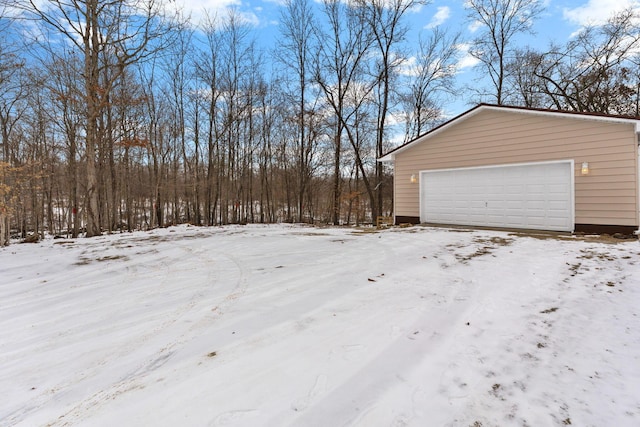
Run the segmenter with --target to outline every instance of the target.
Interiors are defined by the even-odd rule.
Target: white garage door
[[[420,175],[420,208],[421,222],[434,223],[565,231],[574,231],[573,161],[539,163],[427,171],[422,171]]]

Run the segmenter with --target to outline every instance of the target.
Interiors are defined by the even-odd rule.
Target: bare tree
[[[87,213],[86,236],[90,237],[101,234],[101,226],[99,206],[100,187],[96,159],[98,147],[103,136],[99,124],[100,118],[108,102],[108,96],[125,68],[141,60],[153,51],[149,48],[152,41],[164,35],[164,30],[159,27],[161,10],[156,0],[135,1],[123,0],[100,1],[96,0],[50,0],[44,8],[33,0],[28,0],[28,10],[51,32],[53,37],[60,35],[78,49],[83,61],[83,81],[84,103],[86,108],[85,125],[87,198]]]
[[[403,98],[406,117],[406,124],[405,141],[413,139],[427,131],[432,124],[441,118],[443,108],[441,95],[445,96],[453,94],[455,85],[456,64],[459,53],[458,47],[460,34],[449,35],[446,31],[436,27],[425,41],[421,36],[418,43],[418,50],[415,55],[415,61],[409,68],[410,79],[406,89],[403,94]]]
[[[114,110],[113,114],[115,123],[114,127],[117,132],[117,141],[116,148],[118,152],[117,165],[118,192],[116,198],[119,215],[119,227],[125,225],[128,232],[141,227],[137,212],[134,194],[142,180],[136,179],[135,171],[140,162],[140,158],[149,148],[149,141],[145,127],[147,123],[147,117],[143,112],[145,101],[140,80],[133,68],[124,72],[118,82],[117,87],[113,90],[111,104]]]
[[[625,67],[625,72],[628,77],[627,91],[628,101],[628,110],[622,113],[632,116],[640,117],[640,55],[634,55],[630,61],[631,65],[629,68]]]
[[[283,76],[292,75],[288,86],[283,87],[294,106],[293,119],[295,123],[297,168],[297,207],[298,221],[302,222],[304,215],[304,203],[309,201],[308,193],[311,176],[312,155],[316,141],[314,137],[316,134],[310,126],[310,119],[315,113],[315,103],[316,97],[309,93],[312,87],[312,73],[311,75],[313,45],[315,41],[313,34],[314,17],[309,0],[287,0],[282,13],[280,26],[282,34],[276,56],[287,70]]]
[[[511,57],[506,64],[507,72],[510,77],[505,85],[508,96],[504,99],[507,103],[515,105],[520,105],[533,108],[543,108],[548,106],[549,102],[548,98],[544,93],[545,82],[536,74],[536,70],[540,62],[540,53],[530,48],[523,49],[516,49]]]
[[[531,33],[533,24],[536,19],[544,10],[544,3],[540,0],[468,0],[466,4],[469,19],[480,27],[479,32],[473,42],[473,46],[469,51],[471,55],[479,60],[479,69],[491,79],[493,91],[487,95],[495,99],[496,104],[501,105],[505,100],[505,82],[507,78],[507,60],[516,35],[524,33]]]
[[[320,86],[334,118],[333,177],[332,212],[332,221],[337,225],[340,221],[340,213],[342,170],[342,141],[345,134],[353,148],[357,148],[357,142],[349,123],[357,110],[370,94],[374,86],[371,82],[364,83],[366,59],[374,40],[364,15],[365,9],[356,4],[345,4],[338,0],[324,0],[323,5],[323,12],[329,23],[326,33],[319,30],[317,37],[325,42],[320,44],[315,66],[315,80]],[[358,152],[356,154],[360,169],[364,167]],[[368,189],[370,185],[366,180],[366,174],[362,174]],[[356,98],[349,99],[349,96],[355,94]],[[359,89],[354,87],[362,85]]]
[[[375,91],[376,97],[376,125],[375,154],[376,158],[381,158],[386,150],[387,134],[387,121],[392,108],[391,99],[397,71],[407,59],[401,51],[401,45],[405,40],[409,28],[404,22],[404,18],[411,9],[426,4],[425,0],[358,0],[366,11],[365,16],[373,36],[377,59],[374,68],[376,83]],[[383,202],[382,198],[383,190],[383,163],[375,162],[375,176],[373,202],[371,207],[373,219],[382,213]]]
[[[196,135],[188,135],[188,131],[195,127],[188,124],[189,95],[193,89],[193,79],[194,75],[192,53],[192,43],[193,31],[185,24],[175,29],[175,37],[172,44],[168,48],[164,56],[163,73],[166,77],[166,92],[170,94],[171,102],[169,103],[171,114],[174,120],[175,135],[178,140],[178,147],[184,172],[184,197],[186,221],[200,224],[201,218],[197,180],[198,176],[198,166],[199,144],[191,145],[197,140]],[[190,151],[192,146],[194,151]]]
[[[256,66],[261,62],[257,59],[257,51],[247,23],[237,11],[232,8],[223,22],[221,37],[221,72],[219,76],[222,93],[220,104],[221,111],[220,134],[223,144],[224,157],[222,163],[224,171],[220,222],[224,223],[246,221],[242,216],[246,206],[241,203],[246,187],[250,164],[246,162],[252,153],[248,144],[252,144],[251,124],[253,100],[251,94],[255,79]]]
[[[221,64],[220,46],[222,42],[222,34],[217,17],[207,16],[201,29],[205,37],[197,56],[195,67],[197,83],[197,96],[201,100],[200,104],[206,116],[206,127],[205,131],[206,148],[205,199],[204,205],[205,217],[205,224],[210,225],[217,223],[219,203],[219,199],[221,192],[221,173],[220,168],[221,164],[219,110],[222,93],[219,76]]]
[[[9,221],[10,197],[11,187],[9,186],[9,182],[10,165],[6,162],[0,160],[0,247],[9,245],[10,239],[10,225]]]
[[[555,107],[577,111],[621,114],[633,111],[629,107],[635,102],[630,98],[635,95],[637,82],[635,73],[630,72],[638,66],[633,62],[640,42],[640,31],[635,23],[638,15],[632,10],[628,9],[614,15],[602,26],[591,26],[586,28],[565,46],[551,46],[547,52],[539,54],[535,61],[534,75],[541,80],[541,89]]]
[[[145,222],[149,227],[162,227],[165,223],[165,207],[168,197],[166,186],[167,168],[172,149],[167,137],[170,133],[168,129],[166,117],[163,113],[166,107],[161,96],[156,92],[156,75],[158,68],[154,60],[146,67],[139,69],[142,83],[142,97],[144,101],[144,114],[147,118],[143,131],[148,140],[148,146],[146,162],[148,167],[149,185],[150,190],[148,196],[150,204],[149,208],[150,216]]]
[[[0,161],[5,161],[11,163],[11,147],[9,138],[15,125],[18,123],[24,111],[24,101],[27,89],[24,70],[25,66],[24,61],[15,54],[9,47],[12,44],[0,36],[0,145],[2,148],[0,151]]]
[[[10,186],[11,181],[9,178],[15,175],[13,167],[16,166],[15,149],[12,142],[16,128],[26,110],[25,102],[27,89],[24,60],[18,56],[18,49],[11,36],[11,22],[4,15],[5,6],[0,3],[0,172],[1,176],[0,183],[0,246],[8,245],[10,234],[10,223],[11,199],[10,195],[13,191]]]
[[[74,238],[78,236],[81,223],[78,175],[78,160],[83,152],[80,137],[84,113],[81,108],[82,96],[80,77],[82,66],[77,54],[62,52],[55,58],[51,58],[46,64],[48,78],[47,83],[54,109],[51,114],[64,140],[63,144],[66,148],[67,171],[65,175],[67,179],[66,190],[69,205],[67,223],[67,227]]]

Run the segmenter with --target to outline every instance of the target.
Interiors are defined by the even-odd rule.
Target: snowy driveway
[[[412,227],[373,232],[279,225],[212,228],[180,227],[72,241],[48,240],[38,245],[14,245],[0,250],[0,416],[1,426],[67,425],[314,426],[564,426],[640,426],[640,245],[636,240],[616,243],[574,238],[538,238],[501,232]]]

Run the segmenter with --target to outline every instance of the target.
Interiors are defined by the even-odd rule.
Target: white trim
[[[575,163],[574,159],[563,159],[558,160],[535,162],[530,162],[488,165],[482,166],[477,166],[454,168],[433,169],[419,170],[419,209],[420,221],[423,222],[423,183],[427,181],[423,175],[432,172],[445,172],[469,170],[492,169],[526,166],[533,166],[555,164],[567,164],[570,168],[570,203],[569,207],[570,225],[569,229],[564,231],[575,232]]]
[[[574,159],[561,159],[559,160],[543,161],[501,164],[484,165],[476,166],[465,167],[451,168],[429,169],[421,170],[420,173],[424,172],[445,171],[470,170],[468,169],[485,169],[507,167],[528,166],[535,165],[539,165],[561,163],[571,163],[572,167],[574,167]]]
[[[637,185],[637,193],[638,191],[637,200],[637,210],[638,208],[636,220],[639,222],[638,226],[639,228],[633,234],[640,236],[640,139],[640,135],[638,135],[636,147],[637,155],[637,171],[638,177],[636,185]]]
[[[546,110],[533,110],[522,108],[517,108],[503,107],[491,105],[483,105],[477,109],[486,109],[500,111],[508,111],[518,113],[536,115],[550,116],[562,118],[574,118],[583,120],[612,122],[616,123],[631,124],[635,126],[636,133],[640,133],[640,120],[629,118],[607,116],[605,115],[596,115],[577,112],[569,112]]]
[[[571,201],[570,199],[571,213],[570,211],[571,219],[571,233],[575,232],[575,204],[576,206],[575,199],[575,163],[574,159],[569,159],[571,169],[570,180],[570,195]]]
[[[480,104],[480,105],[473,108],[463,113],[440,126],[418,137],[412,141],[398,148],[377,160],[380,162],[390,162],[394,161],[396,155],[412,147],[417,144],[429,139],[447,129],[453,125],[472,117],[482,111],[487,110],[510,112],[518,114],[548,116],[562,118],[572,118],[580,120],[609,122],[627,124],[633,124],[636,134],[640,134],[640,120],[617,117],[582,114],[578,112],[569,112],[538,110],[534,110],[523,108]]]
[[[397,192],[398,194],[397,185],[397,181],[398,179],[396,171],[395,164],[394,163],[393,168],[394,169],[392,174],[393,178],[392,192],[393,204],[393,209],[392,214],[394,223],[395,225],[397,213]]]

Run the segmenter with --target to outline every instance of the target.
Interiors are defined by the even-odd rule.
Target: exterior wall
[[[434,134],[426,136],[423,142],[417,141],[410,147],[397,153],[395,159],[394,187],[395,216],[411,218],[419,217],[419,185],[410,181],[411,174],[419,175],[419,171],[424,170],[573,159],[575,163],[575,224],[588,224],[638,226],[638,175],[637,164],[638,154],[637,139],[633,124],[587,119],[572,115],[566,116],[533,114],[526,112],[485,109],[466,117],[462,117]],[[582,162],[589,162],[590,174],[583,176],[580,170]]]

